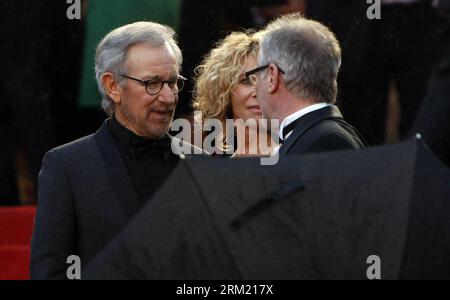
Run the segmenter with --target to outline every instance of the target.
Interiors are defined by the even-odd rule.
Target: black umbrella
[[[183,161],[160,190],[112,243],[105,248],[83,273],[84,279],[344,279],[366,279],[368,256],[376,255],[381,259],[381,279],[450,278],[450,171],[419,141],[410,141],[398,145],[373,148],[359,151],[348,151],[284,158],[275,166],[260,166],[258,159],[214,160],[196,159]]]

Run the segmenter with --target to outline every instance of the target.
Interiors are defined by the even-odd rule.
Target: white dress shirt
[[[284,136],[283,135],[283,129],[290,124],[296,120],[307,114],[312,112],[326,107],[331,105],[328,103],[319,103],[312,105],[302,109],[286,117],[282,122],[279,129],[279,137],[283,138],[284,141],[291,135],[292,131],[291,131]]]
[[[292,130],[283,137],[283,129],[291,123],[307,114],[317,110],[319,110],[326,107],[332,105],[328,103],[316,103],[318,104],[311,105],[296,112],[286,117],[281,123],[279,129],[279,137],[283,139],[284,143],[288,137],[292,134]],[[272,155],[276,154],[279,150],[281,146],[281,144],[280,144],[272,151]]]

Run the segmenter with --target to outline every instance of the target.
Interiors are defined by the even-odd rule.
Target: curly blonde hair
[[[196,79],[194,90],[193,108],[202,112],[203,120],[215,118],[225,122],[228,113],[231,109],[231,94],[239,82],[239,79],[242,74],[245,61],[249,56],[257,57],[259,48],[260,34],[251,32],[233,32],[220,42],[205,57],[202,63],[195,69]]]

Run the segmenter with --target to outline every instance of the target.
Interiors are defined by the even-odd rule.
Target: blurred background
[[[52,148],[96,131],[106,117],[101,108],[94,73],[94,56],[96,44],[111,30],[128,23],[144,20],[168,24],[176,30],[184,58],[182,74],[191,80],[181,95],[176,117],[191,118],[192,112],[191,106],[193,70],[213,45],[232,31],[261,28],[269,21],[285,13],[300,12],[329,26],[336,33],[343,50],[343,63],[339,79],[339,105],[347,121],[359,129],[371,145],[394,143],[420,132],[435,154],[449,164],[450,69],[449,1],[415,0],[381,0],[381,19],[369,20],[366,13],[370,5],[361,0],[118,0],[80,0],[81,19],[69,20],[66,13],[71,5],[64,0],[1,0],[0,7],[2,14],[0,30],[2,44],[3,70],[0,75],[0,205],[36,204],[36,182],[43,154]]]

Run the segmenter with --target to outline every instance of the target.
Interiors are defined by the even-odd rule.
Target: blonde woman
[[[196,68],[197,77],[195,86],[193,108],[201,112],[201,123],[214,118],[223,124],[224,131],[220,139],[220,145],[215,146],[225,151],[230,151],[230,132],[225,132],[226,124],[226,119],[233,119],[235,124],[234,141],[234,157],[253,156],[268,156],[275,144],[271,139],[271,135],[258,124],[262,116],[256,97],[255,90],[245,76],[245,72],[254,69],[257,65],[257,55],[259,48],[259,34],[237,33],[231,34],[218,44],[204,59],[201,65]]]

